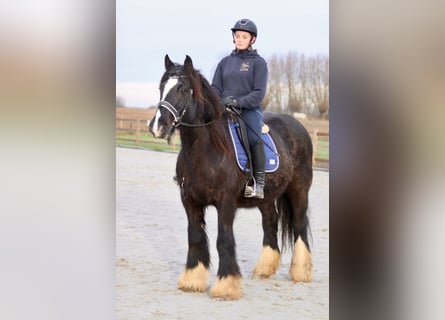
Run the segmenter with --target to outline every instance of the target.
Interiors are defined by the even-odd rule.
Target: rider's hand
[[[238,100],[232,96],[229,96],[223,99],[223,103],[227,111],[238,113],[241,111],[241,107]]]

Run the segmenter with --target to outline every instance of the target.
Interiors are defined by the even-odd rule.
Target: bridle
[[[175,128],[180,127],[178,126],[193,127],[191,128],[198,127],[202,127],[207,126],[217,121],[219,119],[215,119],[205,123],[199,124],[195,124],[189,123],[182,121],[183,118],[188,110],[190,105],[188,101],[180,115],[178,111],[172,104],[165,100],[161,100],[157,105],[157,108],[164,108],[172,114],[174,118],[172,125]],[[190,99],[192,98],[193,94],[193,89],[189,89]]]
[[[179,114],[176,108],[171,104],[167,101],[163,100],[158,103],[157,108],[164,108],[172,114],[174,118],[172,125],[175,128],[181,125],[184,125],[184,122],[182,120],[185,114],[188,109],[189,104],[187,103],[181,114]]]

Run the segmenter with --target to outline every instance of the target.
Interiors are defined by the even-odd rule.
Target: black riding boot
[[[263,143],[260,139],[255,146],[251,147],[252,161],[253,169],[254,183],[253,187],[251,186],[246,186],[244,197],[255,197],[260,199],[264,198],[265,174],[265,166],[266,158]]]

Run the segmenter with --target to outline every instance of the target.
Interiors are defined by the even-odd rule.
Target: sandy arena
[[[281,266],[277,273],[267,280],[253,279],[252,272],[262,248],[261,213],[256,209],[238,209],[234,229],[237,246],[237,258],[243,277],[243,296],[238,301],[218,301],[211,299],[207,291],[203,293],[186,293],[177,289],[176,282],[184,268],[187,251],[187,218],[180,199],[178,186],[173,182],[177,154],[126,148],[116,148],[116,318],[120,320],[151,319],[211,319],[215,320],[230,319],[315,319],[320,320],[329,318],[329,172],[314,170],[314,177],[309,198],[309,217],[312,231],[313,279],[311,283],[292,283],[288,274],[291,256],[290,250],[282,253]],[[217,226],[215,209],[211,207],[207,209],[206,218],[212,265],[209,286],[215,281],[218,262],[216,247]]]

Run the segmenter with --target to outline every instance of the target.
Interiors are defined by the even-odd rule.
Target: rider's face
[[[239,30],[235,32],[234,41],[235,39],[235,45],[237,50],[244,50],[248,48],[252,37],[250,33],[245,31],[244,31]]]

